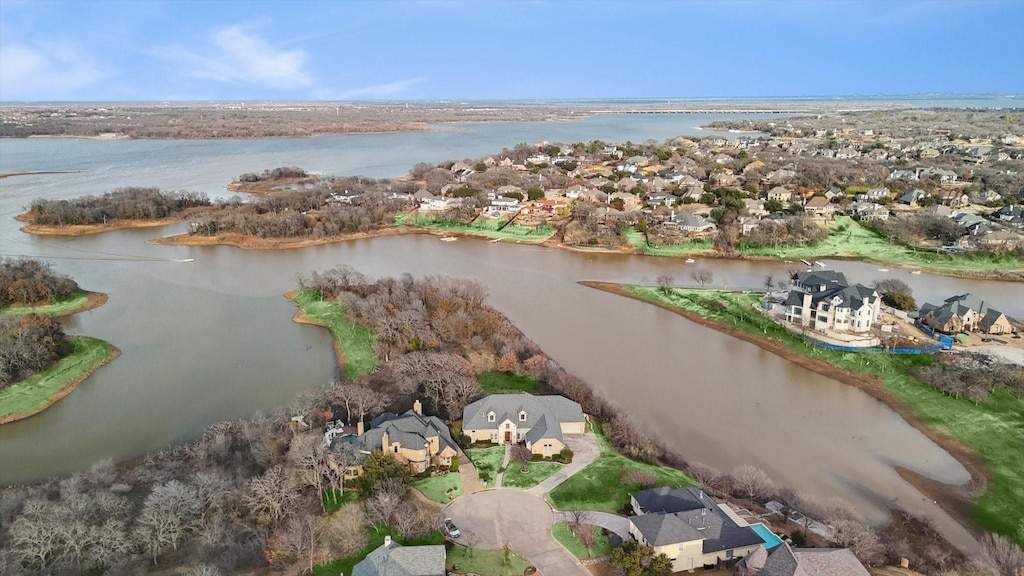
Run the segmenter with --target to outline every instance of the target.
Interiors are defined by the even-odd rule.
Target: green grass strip
[[[343,374],[350,380],[354,380],[371,371],[377,366],[379,361],[373,349],[377,337],[372,330],[349,322],[342,304],[336,301],[322,300],[318,292],[314,290],[303,290],[294,294],[292,298],[307,316],[324,324],[334,335],[344,356]]]
[[[631,227],[623,230],[623,235],[630,244],[642,254],[654,256],[671,257],[690,254],[696,255],[709,252],[712,248],[711,240],[701,239],[693,239],[674,244],[663,246],[648,245],[643,233]]]
[[[80,290],[70,295],[53,301],[51,303],[43,306],[19,307],[8,307],[0,309],[0,313],[14,315],[36,314],[43,315],[66,315],[74,313],[76,310],[86,305],[88,301],[88,292]]]
[[[469,449],[464,452],[473,464],[477,471],[478,478],[483,486],[494,487],[495,477],[504,457],[505,449],[502,445],[497,447],[478,449]],[[487,475],[489,479],[485,480],[483,475]]]
[[[437,475],[426,478],[413,482],[412,487],[418,490],[425,496],[433,501],[445,504],[462,494],[463,488],[460,475],[456,470],[447,474]]]
[[[905,355],[876,352],[853,353],[829,350],[811,345],[752,308],[761,299],[757,293],[735,293],[718,290],[678,289],[663,290],[655,287],[628,286],[625,291],[643,299],[681,309],[721,322],[738,330],[783,344],[791,351],[807,356],[824,360],[841,369],[877,377],[894,397],[905,404],[921,421],[964,442],[982,456],[992,476],[988,491],[978,500],[975,510],[976,519],[986,529],[1005,535],[1024,545],[1024,449],[1024,399],[1004,389],[995,391],[987,400],[977,403],[947,395],[918,381],[909,374],[914,367],[931,364],[934,360],[927,354]]]
[[[523,392],[534,394],[537,390],[538,386],[538,382],[526,375],[514,374],[515,373],[491,371],[481,374],[478,379],[482,389],[488,393],[514,393]]]
[[[507,220],[478,219],[470,223],[441,219],[422,215],[410,216],[406,214],[400,214],[394,218],[395,224],[484,237],[506,239],[530,243],[541,243],[555,234],[555,228],[550,225],[532,227],[516,224],[504,225]]]
[[[0,392],[0,420],[17,415],[29,415],[46,407],[53,397],[87,376],[105,363],[114,350],[113,346],[106,341],[86,336],[75,336],[71,338],[72,348],[71,353],[46,370],[10,386]]]
[[[524,557],[509,551],[507,562],[503,550],[483,550],[470,548],[460,545],[456,545],[447,552],[447,567],[460,573],[469,573],[481,576],[522,576],[531,565]]]
[[[556,508],[563,510],[586,510],[618,512],[624,508],[629,501],[629,493],[641,490],[640,484],[622,482],[622,476],[628,470],[636,470],[652,472],[657,476],[657,486],[695,486],[696,482],[682,471],[673,468],[638,462],[616,453],[607,440],[598,422],[592,422],[592,427],[601,449],[601,454],[598,459],[575,474],[554,489],[547,497]]]
[[[566,522],[557,522],[552,529],[552,536],[560,543],[571,553],[579,559],[584,559],[592,557],[597,557],[610,554],[614,547],[609,543],[607,538],[599,527],[593,527],[596,535],[594,548],[589,553]]]
[[[325,512],[329,514],[343,507],[350,502],[355,502],[358,498],[358,493],[354,490],[347,491],[343,493],[330,489],[324,489],[322,492],[322,499],[324,504]]]
[[[527,489],[532,488],[556,473],[563,467],[563,464],[552,462],[529,462],[522,464],[512,461],[508,465],[503,477],[502,488],[512,488]],[[524,474],[521,470],[524,465],[527,471]]]

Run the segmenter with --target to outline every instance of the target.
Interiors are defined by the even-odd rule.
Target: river
[[[101,458],[127,459],[197,437],[207,425],[285,406],[300,391],[337,377],[328,331],[290,322],[295,307],[281,295],[295,286],[296,275],[344,263],[372,276],[440,273],[477,278],[489,286],[490,300],[555,360],[596,387],[687,459],[703,461],[727,471],[744,462],[764,468],[779,482],[818,497],[842,496],[873,522],[884,521],[888,504],[928,518],[958,546],[972,547],[970,535],[893,471],[896,464],[944,482],[963,483],[969,478],[959,463],[883,404],[860,391],[796,366],[757,347],[702,327],[661,309],[580,286],[578,280],[652,283],[659,274],[671,274],[684,284],[687,266],[678,260],[572,252],[467,239],[445,244],[430,236],[387,237],[286,251],[246,251],[230,247],[179,247],[145,244],[148,239],[181,231],[181,225],[76,238],[36,237],[21,233],[13,217],[35,197],[68,198],[125,185],[154,185],[223,194],[223,186],[239,173],[288,164],[331,174],[400,175],[416,162],[477,157],[519,142],[662,139],[692,131],[710,118],[698,116],[643,118],[609,115],[568,123],[462,125],[458,131],[271,140],[179,141],[0,140],[0,170],[84,170],[80,173],[21,176],[0,180],[0,253],[53,258],[54,266],[88,289],[109,293],[106,306],[66,319],[67,330],[106,339],[122,349],[122,356],[92,376],[74,392],[38,416],[0,427],[0,483],[24,482],[83,469]],[[920,301],[968,291],[1001,303],[1010,315],[1024,315],[1014,284],[961,280],[895,271],[883,274],[907,280]],[[711,260],[715,286],[758,289],[765,274],[785,275],[783,263]],[[868,282],[883,275],[876,266],[855,262],[829,262],[855,281]]]

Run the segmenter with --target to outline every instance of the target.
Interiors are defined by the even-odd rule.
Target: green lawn
[[[447,503],[452,499],[462,494],[463,490],[459,473],[456,470],[447,474],[433,476],[413,482],[412,487],[418,490],[426,497],[437,502],[443,503]]]
[[[768,246],[741,246],[740,253],[751,256],[768,256],[785,260],[811,259],[838,256],[861,258],[883,263],[896,263],[928,269],[955,271],[968,271],[1021,268],[1021,260],[1015,256],[1004,256],[938,253],[931,251],[919,250],[893,243],[846,216],[840,216],[833,223],[829,237],[820,242],[776,247]]]
[[[793,352],[825,360],[842,369],[877,376],[895,397],[906,404],[916,416],[924,422],[961,440],[974,449],[984,458],[993,478],[988,490],[977,502],[975,513],[980,524],[988,529],[1011,537],[1024,545],[1024,464],[1024,397],[1018,397],[1005,390],[996,391],[986,401],[976,404],[968,399],[957,399],[923,384],[910,376],[910,370],[916,366],[933,363],[930,355],[904,355],[880,353],[853,353],[833,351],[811,345],[751,308],[761,298],[757,293],[744,294],[713,290],[675,289],[665,292],[657,288],[630,286],[626,291],[642,298],[676,307],[714,319],[757,336],[782,343]],[[723,303],[724,309],[716,309],[714,302]]]
[[[108,342],[86,336],[74,336],[71,341],[72,345],[72,352],[50,368],[44,371],[10,386],[0,392],[0,418],[18,414],[30,413],[45,405],[50,398],[71,382],[88,374],[99,367],[112,352],[112,347]]]
[[[44,306],[30,307],[12,307],[0,308],[0,313],[15,315],[33,314],[48,315],[66,315],[71,314],[79,308],[85,305],[88,300],[88,292],[80,290],[64,298],[55,300],[49,304]]]
[[[504,551],[498,551],[474,549],[460,545],[456,545],[447,551],[447,568],[457,574],[470,573],[482,576],[522,576],[531,565],[528,561],[514,552],[509,554],[508,563],[504,562]]]
[[[641,253],[646,255],[670,257],[689,254],[695,255],[708,252],[712,249],[712,245],[711,241],[704,239],[694,239],[666,246],[660,246],[648,245],[646,241],[643,233],[631,228],[629,228],[623,231],[623,235],[628,242]]]
[[[629,502],[629,494],[642,488],[639,484],[622,482],[622,476],[625,470],[633,469],[653,472],[658,476],[658,486],[695,486],[696,482],[687,476],[683,471],[672,468],[638,462],[617,454],[609,444],[597,422],[592,422],[593,430],[601,448],[601,454],[598,459],[569,478],[549,493],[548,498],[555,508],[563,510],[588,510],[618,512]]]
[[[484,373],[479,376],[478,380],[483,390],[488,393],[513,393],[524,392],[532,394],[536,392],[538,386],[538,382],[528,376],[506,372],[499,372],[494,371]]]
[[[377,337],[370,329],[348,322],[343,305],[335,301],[323,301],[315,290],[303,290],[294,294],[293,299],[306,315],[325,324],[335,337],[344,356],[343,372],[346,378],[353,380],[373,370],[378,365],[378,359],[372,349]]]
[[[591,557],[597,557],[610,554],[614,547],[608,541],[602,530],[598,527],[594,527],[596,534],[596,543],[589,555],[586,549],[566,522],[558,522],[553,526],[552,533],[553,537],[575,556],[580,559],[585,559]]]
[[[333,560],[316,565],[313,572],[314,576],[338,576],[339,574],[350,575],[355,565],[364,559],[371,552],[383,545],[385,535],[391,535],[394,541],[400,544],[409,546],[442,544],[445,540],[440,531],[435,530],[428,536],[424,538],[407,540],[403,538],[393,529],[381,526],[368,528],[369,539],[366,546],[348,558]]]
[[[552,462],[528,462],[524,465],[528,468],[526,473],[520,472],[521,464],[514,462],[510,462],[504,474],[503,479],[502,487],[526,489],[533,487],[554,474],[563,467],[563,464]]]
[[[440,219],[423,215],[410,216],[406,214],[400,214],[394,220],[395,224],[491,238],[499,238],[531,243],[540,243],[551,237],[555,232],[554,227],[549,225],[535,227],[531,227],[513,224],[502,227],[507,220],[501,219],[496,220],[480,218],[470,223]]]
[[[494,479],[504,457],[505,449],[502,445],[497,447],[478,449],[470,449],[465,451],[467,455],[476,468],[478,477],[482,485],[494,487]],[[485,473],[489,475],[490,481],[485,481],[483,477]]]
[[[322,498],[324,503],[325,512],[329,514],[341,508],[350,502],[355,502],[358,498],[358,494],[354,489],[345,491],[344,493],[329,489],[325,489],[322,494]]]

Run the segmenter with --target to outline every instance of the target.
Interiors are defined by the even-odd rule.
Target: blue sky
[[[1024,93],[1024,0],[817,1],[623,2],[519,1],[322,2],[46,1],[0,0],[0,100],[340,100],[748,97],[938,93]]]

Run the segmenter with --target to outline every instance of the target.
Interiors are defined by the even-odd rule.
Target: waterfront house
[[[382,414],[370,422],[371,428],[355,440],[356,447],[365,454],[378,450],[391,454],[395,459],[407,466],[412,474],[419,474],[433,467],[445,469],[451,465],[451,458],[457,454],[457,448],[448,428],[443,421],[435,416],[423,416],[421,401],[415,400],[412,410],[400,415],[389,413]]]
[[[735,576],[871,576],[850,549],[818,548],[792,548],[784,542],[770,551],[763,547],[758,548],[740,561],[736,567]]]
[[[560,452],[565,446],[564,434],[583,434],[585,430],[585,416],[579,404],[562,396],[536,396],[526,393],[489,395],[466,406],[463,412],[463,433],[472,442],[491,442],[501,444],[524,442],[531,453],[549,457]]]
[[[835,205],[830,202],[829,199],[823,196],[814,196],[808,200],[804,206],[805,213],[831,219],[835,212]]]
[[[991,307],[988,302],[968,293],[948,298],[938,305],[926,303],[918,310],[918,318],[923,324],[943,333],[951,334],[963,331],[980,331],[990,334],[1012,333],[1015,329],[1005,314]]]
[[[659,487],[630,494],[630,501],[634,515],[629,518],[629,534],[642,545],[653,547],[656,553],[663,553],[671,559],[675,572],[715,566],[742,558],[764,544],[765,540],[726,504],[719,504],[697,488]]]
[[[672,212],[668,221],[664,222],[664,226],[673,227],[685,232],[694,233],[700,233],[712,231],[717,228],[715,223],[701,216],[688,212],[679,212],[681,213]]]
[[[370,553],[352,568],[351,576],[446,576],[446,550],[444,545],[403,546],[393,541],[390,535],[386,535],[382,545]]]
[[[860,284],[848,285],[843,274],[831,271],[798,272],[794,282],[795,289],[791,290],[784,302],[786,321],[820,331],[834,330],[839,331],[866,332],[878,321],[881,309],[881,298],[875,289]]]
[[[904,194],[898,197],[896,201],[899,203],[911,206],[917,206],[919,201],[928,196],[928,193],[920,189],[915,189]]]

